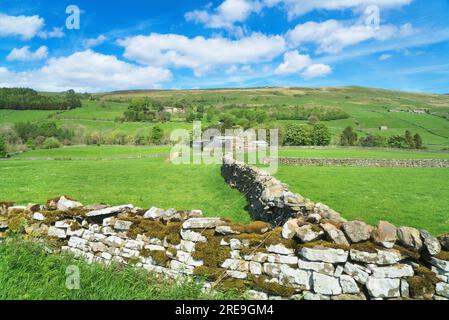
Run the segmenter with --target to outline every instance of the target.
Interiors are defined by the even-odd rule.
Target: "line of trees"
[[[307,125],[290,124],[286,128],[283,141],[284,145],[289,146],[308,146],[312,145],[317,146],[326,146],[330,144],[331,140],[331,134],[328,128],[325,124],[319,123],[313,126]]]
[[[56,95],[44,95],[40,94],[34,90],[26,88],[0,88],[0,109],[29,110],[66,110],[81,107],[81,102],[78,95],[72,90],[70,90],[62,94]]]
[[[340,145],[345,146],[351,146],[374,147],[386,147],[406,149],[421,149],[425,148],[423,141],[421,136],[417,132],[414,136],[409,130],[405,131],[404,135],[394,135],[387,138],[379,135],[375,135],[369,134],[365,137],[359,138],[357,133],[353,129],[352,127],[346,127],[340,136]]]

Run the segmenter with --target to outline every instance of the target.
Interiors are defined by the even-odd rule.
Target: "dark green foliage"
[[[6,157],[7,154],[6,149],[6,145],[3,138],[0,135],[0,158]]]
[[[333,107],[310,107],[296,106],[292,107],[280,106],[270,106],[275,108],[273,108],[272,117],[278,120],[308,120],[312,117],[316,117],[322,121],[338,120],[342,119],[346,119],[350,117],[350,115],[341,109]]]
[[[358,136],[356,132],[354,132],[352,127],[347,127],[343,132],[340,137],[340,144],[343,146],[352,146],[356,145],[358,138]]]
[[[418,149],[422,149],[423,147],[423,142],[421,137],[419,134],[415,134],[412,138],[412,136],[411,132],[407,130],[404,135],[404,136],[397,135],[390,137],[388,141],[388,145],[393,148],[414,149],[414,148]]]
[[[152,128],[151,139],[154,144],[160,144],[164,135],[163,129],[161,127],[157,126],[156,126]]]
[[[306,146],[312,144],[312,133],[310,127],[306,125],[291,124],[287,126],[285,132],[284,145],[291,146]]]
[[[61,147],[61,144],[56,138],[52,137],[48,137],[50,138],[46,138],[42,145],[42,149],[56,149]]]
[[[330,144],[331,138],[331,134],[327,126],[321,123],[319,123],[314,126],[313,125],[311,136],[312,140],[312,144],[316,146],[326,146]]]
[[[360,146],[367,147],[386,147],[387,145],[386,137],[385,139],[384,137],[377,135],[373,135],[369,134],[368,136],[360,138],[359,142]]]
[[[0,109],[29,110],[64,110],[77,108],[81,107],[81,102],[76,93],[72,90],[67,91],[64,95],[52,96],[47,96],[41,95],[37,92],[31,89],[23,88],[0,88]]]
[[[61,141],[68,141],[72,139],[74,135],[74,131],[67,129],[58,127],[55,122],[47,122],[40,124],[31,123],[27,122],[28,123],[19,123],[15,124],[14,128],[20,138],[28,144],[33,145],[38,145],[42,144],[45,138],[53,137]]]
[[[421,136],[419,134],[415,134],[413,138],[414,145],[416,149],[422,149],[423,147],[423,142]]]
[[[158,121],[163,122],[170,121],[171,117],[170,113],[164,112],[164,107],[161,101],[151,99],[146,97],[144,98],[136,98],[132,99],[127,111],[125,111],[121,119],[121,120],[129,122],[147,122]]]

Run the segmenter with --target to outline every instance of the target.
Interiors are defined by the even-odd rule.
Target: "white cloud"
[[[351,25],[347,25],[343,22],[331,19],[323,22],[316,22],[310,21],[303,24],[299,24],[293,29],[289,31],[286,36],[291,47],[296,47],[304,43],[313,43],[318,44],[317,53],[338,53],[345,47],[353,45],[372,39],[383,41],[396,37],[408,36],[413,34],[413,27],[409,24],[405,24],[399,28],[392,25],[382,25],[377,29],[371,28],[361,24]]]
[[[290,19],[300,16],[312,11],[319,10],[343,10],[347,9],[354,10],[361,12],[366,8],[371,5],[377,6],[381,9],[391,9],[403,7],[409,4],[414,0],[263,0],[268,6],[272,6],[280,4],[283,5]]]
[[[6,59],[9,61],[36,61],[44,59],[48,56],[48,49],[46,46],[42,46],[39,48],[34,52],[30,51],[30,47],[29,46],[25,46],[21,48],[14,48],[9,54]]]
[[[330,74],[332,72],[332,68],[330,66],[323,64],[314,64],[310,66],[300,75],[306,79],[310,79],[318,77],[323,77]]]
[[[324,64],[314,64],[312,58],[308,55],[302,55],[296,50],[294,51],[289,51],[284,54],[284,61],[277,68],[274,73],[278,75],[283,75],[296,74],[300,75],[304,78],[309,79],[317,77],[325,76],[331,73],[333,69],[329,66]]]
[[[390,54],[382,54],[379,58],[379,60],[386,60],[392,58],[392,55]]]
[[[38,35],[39,37],[44,39],[53,38],[61,38],[65,36],[65,33],[63,32],[63,28],[60,28],[54,27],[52,31],[42,31],[38,33]]]
[[[192,21],[203,24],[208,28],[222,28],[241,33],[242,29],[233,25],[238,22],[242,23],[253,13],[258,13],[262,7],[258,1],[246,0],[225,0],[216,8],[211,13],[207,10],[197,10],[185,13],[185,17],[187,21]]]
[[[83,45],[87,48],[89,48],[100,45],[101,44],[107,40],[107,37],[103,35],[100,35],[96,38],[91,38],[83,40]]]
[[[7,37],[18,36],[24,39],[30,39],[37,35],[44,25],[45,24],[44,19],[36,15],[32,16],[11,16],[1,13],[0,14],[0,37]]]
[[[80,91],[86,91],[95,92],[107,90],[127,89],[138,88],[158,88],[160,83],[171,79],[171,71],[162,68],[152,67],[142,67],[119,60],[114,56],[97,53],[91,50],[85,50],[87,51],[77,52],[69,56],[49,59],[42,68],[25,72],[14,72],[4,68],[0,68],[0,87],[31,87],[39,90],[58,91],[66,90],[71,88]]]
[[[277,74],[287,74],[298,73],[306,68],[312,64],[312,60],[309,55],[300,55],[296,49],[295,51],[289,51],[284,54],[284,62],[279,65],[275,72]]]
[[[118,44],[125,48],[124,57],[131,60],[147,65],[167,66],[192,69],[197,77],[216,67],[223,66],[228,66],[234,64],[252,64],[260,62],[269,61],[280,54],[285,51],[285,40],[280,36],[268,36],[258,33],[236,40],[232,40],[221,38],[205,38],[201,36],[190,38],[182,35],[170,34],[157,34],[155,33],[148,36],[135,36],[124,39],[118,41]]]

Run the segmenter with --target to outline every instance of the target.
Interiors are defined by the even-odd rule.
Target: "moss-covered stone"
[[[317,247],[330,248],[336,249],[349,250],[350,246],[339,244],[332,242],[321,240],[316,240],[318,241],[314,241],[306,243],[301,243],[297,244],[297,249],[298,251],[305,247],[308,248],[313,248]]]
[[[440,253],[435,256],[435,258],[446,261],[449,261],[449,251],[444,251],[443,249]]]
[[[420,276],[415,276],[407,278],[407,282],[409,285],[410,297],[414,299],[431,299],[434,293],[434,287],[432,282],[428,279],[424,277]]]
[[[274,282],[267,282],[268,278],[264,276],[258,276],[260,277],[252,276],[251,275],[250,279],[252,282],[252,286],[257,289],[259,289],[269,294],[276,295],[284,297],[290,297],[296,293],[296,290],[293,288],[287,287]]]
[[[216,268],[220,267],[223,262],[231,256],[231,251],[229,247],[220,245],[222,239],[223,238],[215,235],[213,230],[206,230],[201,234],[207,238],[207,242],[200,242],[196,243],[195,250],[192,254],[192,257],[197,260],[203,260],[204,266]]]
[[[378,245],[372,242],[368,241],[365,242],[357,243],[351,245],[350,248],[355,250],[367,252],[372,253],[377,253],[379,249],[380,250],[385,250],[385,248]]]
[[[181,242],[180,232],[182,224],[181,222],[169,222],[165,224],[161,221],[155,221],[144,219],[139,215],[128,215],[126,218],[122,217],[121,219],[133,222],[132,227],[127,231],[127,236],[134,239],[140,234],[144,235],[151,238],[157,238],[161,240],[166,239],[168,243],[173,245],[177,245]]]
[[[211,267],[209,267],[204,265],[202,266],[197,267],[193,270],[194,275],[206,278],[206,279],[211,281],[215,281],[222,277],[225,272],[225,270],[219,268]]]
[[[168,263],[170,260],[165,251],[153,251],[144,249],[143,251],[142,249],[140,255],[144,257],[151,257],[156,263],[157,264],[164,267],[167,267]]]
[[[228,226],[234,231],[241,233],[246,233],[263,234],[270,230],[271,228],[271,224],[261,221],[254,221],[246,225],[237,224],[229,222],[228,222],[224,225]]]
[[[286,239],[282,238],[282,228],[278,227],[264,234],[256,234],[254,233],[250,234],[244,233],[237,235],[232,235],[224,237],[225,241],[229,242],[232,239],[237,239],[243,241],[249,241],[249,246],[254,247],[265,245],[267,246],[281,244],[288,248],[295,249],[297,244],[296,240]]]
[[[28,224],[28,220],[26,215],[24,214],[18,214],[20,215],[15,215],[11,217],[8,221],[8,232],[17,234],[22,233],[24,233],[25,229],[25,228]]]
[[[399,245],[394,245],[393,249],[399,251],[402,256],[410,258],[417,261],[418,260],[422,257],[421,256],[420,252],[415,251],[404,247]]]

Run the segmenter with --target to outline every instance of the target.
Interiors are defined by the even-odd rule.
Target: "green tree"
[[[154,126],[152,130],[151,136],[151,140],[153,143],[154,144],[160,144],[162,140],[164,133],[162,128],[158,126]]]
[[[331,134],[328,128],[325,124],[324,124],[319,123],[314,126],[313,126],[311,135],[312,139],[312,144],[316,146],[326,146],[330,144],[331,140]]]
[[[416,134],[415,134],[413,138],[414,144],[416,149],[422,149],[423,147],[423,142],[421,137],[418,133]]]
[[[353,128],[349,126],[345,128],[340,137],[340,144],[343,146],[353,146],[357,143],[358,137],[357,133],[353,131]]]
[[[54,149],[62,147],[61,146],[61,144],[56,138],[52,137],[48,137],[50,138],[46,138],[42,145],[42,148],[45,149]]]
[[[366,147],[383,147],[387,146],[387,143],[386,138],[383,137],[378,135],[373,135],[369,134],[368,136],[361,138],[360,137],[359,143],[361,146]]]
[[[0,136],[0,158],[2,158],[6,157],[7,154],[6,149],[6,145],[4,140],[3,137]]]
[[[405,140],[409,148],[413,149],[414,147],[415,149],[415,144],[411,133],[408,129],[406,132],[405,130]]]
[[[288,146],[304,146],[311,145],[312,143],[312,136],[311,131],[309,126],[303,125],[293,124],[291,124],[287,126],[285,133],[284,140],[284,144]]]
[[[388,145],[392,148],[408,148],[409,146],[404,136],[398,135],[394,135],[396,136],[391,136],[388,140]]]

